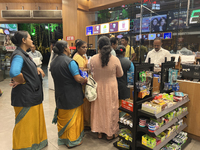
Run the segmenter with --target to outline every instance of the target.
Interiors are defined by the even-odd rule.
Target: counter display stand
[[[130,145],[131,148],[129,149],[134,150],[136,149],[135,144],[136,146],[136,140],[137,132],[136,134],[137,126],[135,119],[136,120],[138,119],[137,114],[138,105],[141,105],[143,102],[148,101],[153,99],[152,94],[152,88],[151,88],[149,96],[147,96],[143,99],[138,99],[137,94],[138,96],[137,88],[135,83],[139,80],[139,73],[142,71],[154,71],[154,65],[152,64],[145,63],[143,64],[135,64],[134,79],[134,89],[133,102],[134,108],[133,112],[121,107],[119,107],[119,110],[129,114],[132,117],[133,121],[133,126],[131,129],[130,127],[123,124],[119,122],[119,124],[125,128],[127,128],[131,131],[132,135],[132,142],[128,141],[122,137],[118,137],[121,139],[129,145]],[[118,147],[116,141],[113,145],[120,150],[124,150],[124,148]],[[153,79],[151,82],[151,86],[153,83]]]
[[[133,128],[124,125],[119,122],[120,125],[124,126],[124,128],[128,128],[132,133],[132,142],[128,141],[122,137],[118,137],[121,139],[131,146],[130,150],[152,150],[151,148],[147,147],[144,144],[143,146],[141,140],[143,135],[146,134],[152,136],[156,136],[158,135],[167,129],[172,125],[176,123],[183,118],[188,114],[188,111],[184,112],[180,115],[172,119],[172,120],[161,127],[154,132],[153,133],[149,132],[147,127],[143,128],[139,126],[139,118],[142,117],[147,117],[157,119],[187,103],[190,100],[187,98],[185,99],[173,106],[168,108],[161,112],[157,114],[150,113],[143,110],[141,108],[142,103],[153,100],[155,96],[152,96],[152,87],[150,91],[150,95],[145,97],[142,99],[138,98],[138,94],[136,84],[137,81],[139,81],[139,73],[142,71],[154,71],[154,65],[152,64],[141,64],[139,65],[135,65],[134,82],[134,98],[133,102],[134,108],[133,112],[128,110],[121,107],[118,109],[120,110],[127,113],[132,116],[133,122]],[[171,133],[169,137],[155,147],[154,146],[153,150],[159,150],[163,147],[169,142],[177,135],[188,126],[185,122],[184,124],[179,127],[175,132]],[[166,73],[167,73],[169,68],[175,68],[175,63],[171,62],[167,62],[162,64],[161,79],[161,85],[164,85],[164,82],[168,80],[168,77]],[[183,149],[192,141],[189,137],[186,142],[183,144],[181,148]],[[113,145],[120,150],[124,150],[126,149],[117,146],[117,142],[116,141]],[[171,93],[170,92],[172,91],[163,91],[163,86],[161,86],[161,92]],[[153,88],[153,78],[151,82],[151,88],[152,86]]]

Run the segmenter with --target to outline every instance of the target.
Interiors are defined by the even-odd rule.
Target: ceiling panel
[[[0,0],[0,3],[62,3],[62,0]]]

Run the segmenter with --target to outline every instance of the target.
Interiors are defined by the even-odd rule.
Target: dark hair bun
[[[18,42],[16,38],[14,37],[16,36],[12,36],[11,39],[12,43],[16,45],[18,44]]]
[[[23,39],[27,39],[28,35],[28,32],[26,31],[18,31],[16,32],[15,33],[13,37],[11,37],[11,39],[12,43],[19,47],[22,43],[22,39],[25,38]]]
[[[61,50],[60,52],[59,50],[55,45],[53,48],[54,53],[59,54],[57,55],[61,54]]]

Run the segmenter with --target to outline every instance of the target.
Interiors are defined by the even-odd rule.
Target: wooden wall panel
[[[78,14],[77,19],[78,26],[77,31],[77,39],[82,39],[82,40],[87,42],[87,36],[85,34],[86,30],[85,32],[85,27],[89,25],[91,25],[95,23],[95,12],[86,12],[78,10],[77,11],[77,16]],[[93,44],[93,47],[95,47],[95,36],[91,36],[90,38],[89,36],[89,44]]]
[[[66,36],[75,36],[75,40],[77,37],[77,26],[78,28],[77,23],[78,17],[77,13],[77,9],[78,5],[77,0],[63,0],[62,7],[62,16],[63,20],[62,18],[63,24],[63,39],[66,40]],[[74,44],[74,41],[69,41],[69,44],[71,47],[73,42]]]
[[[63,0],[0,0],[0,3],[60,3],[61,5],[62,1]]]

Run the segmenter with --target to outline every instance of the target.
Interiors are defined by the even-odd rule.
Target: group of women
[[[81,145],[84,134],[84,126],[91,126],[91,130],[98,133],[98,138],[102,138],[104,132],[107,136],[108,140],[112,139],[117,136],[119,115],[118,109],[119,105],[118,88],[117,78],[125,78],[123,72],[128,70],[134,66],[122,58],[125,53],[125,47],[118,48],[118,54],[121,55],[120,59],[110,54],[111,50],[110,41],[108,37],[103,36],[98,40],[98,44],[100,52],[91,58],[89,64],[87,59],[85,56],[87,49],[87,43],[79,39],[76,44],[76,51],[71,55],[68,43],[62,40],[57,42],[56,43],[53,48],[54,53],[57,54],[56,58],[51,62],[50,69],[54,81],[55,89],[55,96],[56,108],[53,122],[57,123],[58,133],[58,145],[65,145],[70,148]],[[44,74],[43,70],[37,67],[25,51],[33,45],[30,35],[25,31],[17,31],[11,40],[18,48],[12,53],[10,75],[12,79],[12,92],[11,101],[15,111],[15,126],[13,132],[13,149],[18,150],[22,149],[24,150],[34,148],[39,150],[47,146],[48,142],[42,102],[43,101],[42,78]],[[84,98],[84,86],[87,82],[87,78],[83,78],[80,74],[80,70],[90,72],[97,84],[97,99],[90,103]],[[122,62],[125,62],[127,69],[122,68]],[[123,90],[120,92],[124,93]]]

